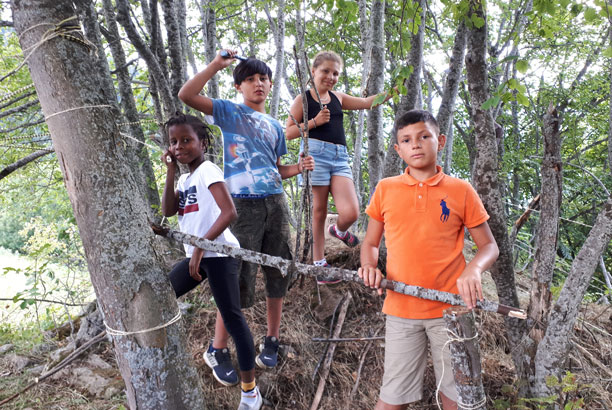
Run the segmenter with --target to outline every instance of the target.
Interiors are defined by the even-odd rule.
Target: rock
[[[338,305],[343,297],[343,295],[332,290],[330,290],[328,286],[320,286],[319,288],[321,299],[321,304],[317,306],[313,309],[313,313],[317,320],[321,322],[325,321],[333,315]]]
[[[33,377],[37,377],[41,375],[45,372],[46,366],[46,365],[42,364],[44,365],[40,365],[27,369],[26,371],[29,375]]]
[[[18,355],[13,353],[5,355],[5,358],[9,365],[15,372],[19,372],[29,365],[33,363],[31,359],[27,357]]]
[[[0,346],[0,354],[4,354],[8,352],[14,348],[14,345],[12,344],[7,344]]]
[[[92,368],[107,369],[111,369],[112,367],[110,364],[105,361],[99,356],[95,354],[90,354],[85,362],[88,366]]]
[[[102,376],[93,370],[87,367],[76,367],[78,368],[67,367],[50,377],[51,379],[60,381],[73,387],[78,389],[83,392],[87,393],[91,396],[99,397],[103,397],[107,389],[111,385],[113,380]]]
[[[31,354],[36,355],[40,355],[54,350],[58,347],[57,343],[53,342],[49,342],[47,343],[42,343],[36,346],[32,349]]]
[[[76,346],[78,347],[90,340],[104,330],[105,328],[100,310],[96,308],[96,309],[81,319],[80,327],[77,333],[75,341]]]
[[[118,395],[121,391],[120,389],[111,386],[106,389],[104,393],[104,398],[107,400],[109,400],[114,396]]]

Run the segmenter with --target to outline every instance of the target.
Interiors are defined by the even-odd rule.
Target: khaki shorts
[[[442,318],[421,320],[407,319],[387,315],[386,324],[384,373],[382,386],[380,392],[380,399],[390,405],[400,405],[410,403],[421,399],[424,373],[427,362],[427,346],[429,340],[437,384],[442,380],[440,391],[451,400],[457,401],[457,394],[451,364],[449,346],[445,344],[448,340],[445,322]]]
[[[247,249],[291,260],[292,254],[289,246],[290,234],[289,215],[288,208],[284,194],[277,194],[259,198],[232,198],[239,217],[230,225],[230,230],[237,238],[241,247]],[[240,262],[239,275],[241,308],[247,308],[253,306],[255,299],[255,288],[258,265],[247,262]],[[288,274],[285,278],[278,269],[266,266],[262,266],[265,282],[266,296],[270,298],[281,298],[285,296],[291,279]]]

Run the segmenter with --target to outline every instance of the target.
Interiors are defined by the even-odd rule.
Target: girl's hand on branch
[[[204,250],[200,248],[195,247],[189,263],[189,273],[192,278],[197,281],[203,281],[199,271],[200,262],[204,254]]]
[[[314,117],[314,121],[315,121],[317,127],[329,122],[330,120],[330,112],[326,105],[324,105],[322,110]]]
[[[313,171],[315,166],[315,162],[313,157],[309,155],[310,156],[304,156],[304,153],[300,153],[300,158],[298,162],[298,169],[300,173],[305,169],[311,171]]]

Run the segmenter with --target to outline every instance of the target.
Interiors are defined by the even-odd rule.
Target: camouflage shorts
[[[289,214],[288,208],[284,194],[278,194],[260,198],[232,198],[239,216],[230,228],[232,232],[237,238],[242,248],[288,259],[292,258],[289,242],[290,236]],[[255,300],[255,285],[258,266],[252,263],[242,261],[239,269],[240,273],[240,284],[241,308],[251,307]],[[289,276],[283,277],[279,269],[262,266],[265,282],[266,296],[270,298],[279,298],[284,297],[291,279]]]

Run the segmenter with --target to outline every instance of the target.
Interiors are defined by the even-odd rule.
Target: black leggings
[[[230,257],[201,258],[199,273],[204,279],[208,279],[214,299],[223,319],[226,329],[233,339],[236,346],[239,365],[241,371],[248,371],[254,369],[255,350],[252,335],[240,307],[239,275],[238,270],[239,261]],[[189,274],[189,266],[190,258],[187,258],[175,265],[170,274],[170,280],[177,298],[192,290],[201,283],[192,278]]]

